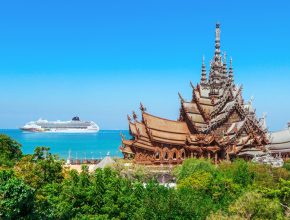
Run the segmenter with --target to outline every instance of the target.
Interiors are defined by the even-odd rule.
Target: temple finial
[[[265,112],[263,112],[262,115],[263,118],[266,118],[267,117],[267,113]]]
[[[252,104],[254,100],[254,96],[252,95],[250,98],[249,102]]]
[[[129,114],[127,116],[128,121],[131,122],[131,118]]]
[[[232,58],[230,58],[230,62],[229,73],[229,78],[231,83],[235,82],[234,81],[233,69],[232,64]]]
[[[180,93],[178,91],[178,95],[182,103],[183,101],[184,103],[184,100]]]
[[[147,110],[143,105],[141,101],[140,104],[140,109],[143,113],[144,112]]]
[[[227,55],[225,51],[223,54],[223,58],[225,59],[222,61],[226,64]]]
[[[205,84],[207,80],[206,75],[206,69],[204,60],[204,56],[203,55],[202,62],[202,67],[201,80],[201,84]]]
[[[225,51],[223,54],[223,65],[222,70],[223,68],[222,75],[222,80],[224,80],[225,81],[227,77],[227,62],[226,64],[227,61],[226,60],[227,56]]]
[[[136,121],[137,119],[137,113],[136,115],[135,111],[133,111],[132,114],[134,120]]]
[[[220,24],[218,23],[216,23],[215,38],[215,59],[217,62],[220,58]]]
[[[194,91],[195,88],[192,82],[190,80],[190,85]]]
[[[260,124],[263,130],[266,131],[268,130],[267,125],[266,119],[267,115],[268,114],[264,112],[262,115],[262,118],[260,120]]]

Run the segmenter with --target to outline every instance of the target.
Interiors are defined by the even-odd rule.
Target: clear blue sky
[[[264,112],[268,112],[268,124],[271,130],[283,129],[290,117],[290,1],[264,1],[177,1],[124,0],[88,1],[68,1],[52,0],[48,1],[10,0],[0,2],[0,128],[17,128],[27,122],[41,117],[52,120],[61,119],[69,119],[75,115],[79,115],[81,119],[94,120],[104,129],[127,129],[126,114],[139,109],[139,102],[142,101],[150,113],[173,119],[178,118],[179,104],[177,92],[181,92],[185,98],[191,98],[190,79],[195,83],[200,79],[201,59],[204,54],[208,67],[214,51],[214,28],[217,21],[221,22],[221,42],[222,50],[227,52],[228,56],[232,56],[236,82],[244,86],[244,97],[247,101],[253,94],[258,116]]]

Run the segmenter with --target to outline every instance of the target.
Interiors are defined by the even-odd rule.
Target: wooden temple
[[[237,86],[234,82],[234,73],[231,60],[228,68],[225,54],[222,58],[220,47],[220,25],[216,23],[215,38],[215,50],[213,58],[210,64],[210,68],[207,75],[206,66],[202,59],[201,78],[200,82],[195,86],[191,83],[192,91],[192,99],[188,101],[183,99],[179,93],[181,103],[179,119],[175,121],[162,118],[149,114],[144,106],[141,104],[140,108],[142,117],[139,121],[134,111],[132,118],[128,115],[129,129],[132,139],[127,140],[122,136],[122,145],[120,148],[125,158],[133,159],[135,163],[150,164],[179,164],[185,159],[190,157],[211,159],[216,163],[222,160],[230,160],[236,157],[241,157],[249,159],[256,155],[263,154],[265,147],[268,143],[266,122],[265,124],[265,118],[258,119],[252,106],[252,100],[245,103],[242,96],[242,86]]]

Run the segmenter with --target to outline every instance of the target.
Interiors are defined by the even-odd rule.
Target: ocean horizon
[[[34,132],[26,132],[19,129],[0,129],[0,134],[5,134],[9,136],[18,142],[22,145],[22,152],[25,154],[32,154],[35,148],[41,146],[50,147],[50,151],[54,154],[58,154],[61,159],[67,159],[69,155],[69,150],[71,153],[71,157],[75,159],[97,159],[102,158],[109,153],[113,157],[121,157],[122,153],[119,151],[119,147],[121,144],[121,132],[126,138],[130,137],[128,130],[101,130],[97,133],[56,133]]]

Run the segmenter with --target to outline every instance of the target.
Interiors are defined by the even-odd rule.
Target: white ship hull
[[[99,132],[99,129],[94,129],[96,130],[90,129],[85,130],[87,129],[53,129],[49,130],[46,130],[41,132],[50,133],[95,133]]]
[[[75,117],[70,121],[49,121],[40,119],[40,120],[27,123],[26,125],[21,128],[21,130],[31,132],[35,132],[56,133],[96,133],[100,130],[99,129],[98,125],[92,121],[80,121],[79,117]]]

